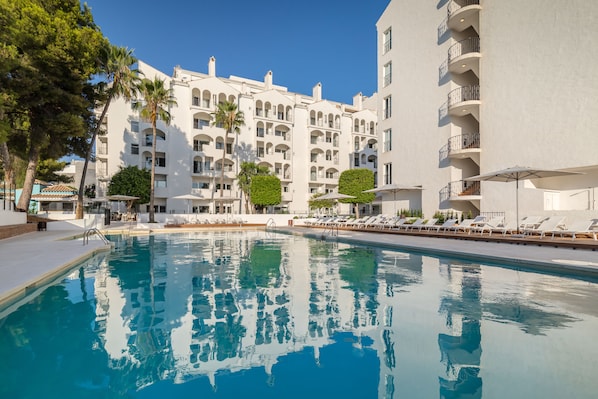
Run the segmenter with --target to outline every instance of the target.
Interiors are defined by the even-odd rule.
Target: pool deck
[[[355,230],[338,230],[332,236],[329,231],[307,227],[285,227],[275,228],[279,232],[309,236],[314,238],[388,247],[440,256],[450,256],[479,261],[508,263],[512,266],[594,278],[598,278],[598,245],[594,240],[581,241],[574,247],[567,246],[569,241],[544,239],[540,242],[536,240],[520,239],[482,238],[412,234],[390,234],[382,232]],[[30,292],[65,273],[82,260],[98,252],[110,250],[111,246],[105,244],[94,236],[83,246],[82,230],[38,231],[0,240],[0,306],[12,303]],[[218,226],[199,228],[136,230],[134,234],[171,233],[189,231],[222,230]],[[120,229],[116,227],[104,231],[118,233]],[[263,226],[250,228],[265,229]]]

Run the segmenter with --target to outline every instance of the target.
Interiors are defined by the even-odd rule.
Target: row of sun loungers
[[[494,217],[487,219],[483,215],[472,219],[465,219],[460,222],[456,219],[447,219],[441,224],[437,224],[439,220],[435,218],[427,219],[419,218],[411,219],[381,215],[351,219],[344,217],[326,217],[315,220],[305,225],[312,226],[328,227],[332,226],[353,229],[373,229],[417,232],[478,234],[483,235],[501,234],[504,236],[518,234],[523,237],[538,237],[542,239],[548,236],[571,237],[573,241],[579,236],[588,236],[598,241],[598,219],[580,219],[568,224],[564,216],[552,216],[548,217],[530,216],[523,218],[518,225],[514,222],[504,223],[503,217]]]

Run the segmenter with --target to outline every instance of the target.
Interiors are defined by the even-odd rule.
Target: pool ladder
[[[333,224],[330,226],[325,228],[323,234],[322,232],[322,236],[326,236],[327,235],[331,237],[338,236],[339,229],[338,225],[334,224]]]
[[[92,228],[87,230],[86,230],[83,236],[83,245],[87,245],[89,241],[89,237],[95,234],[96,235],[107,245],[111,245],[108,239],[96,228]]]
[[[269,218],[266,224],[266,229],[271,228],[269,227],[276,229],[276,224],[273,218]]]

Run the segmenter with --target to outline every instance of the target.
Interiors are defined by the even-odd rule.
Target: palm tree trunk
[[[93,132],[91,140],[89,146],[86,151],[86,155],[82,172],[79,188],[77,200],[76,211],[75,219],[83,219],[84,213],[83,201],[84,191],[86,176],[93,146],[100,131],[102,122],[108,110],[113,95],[111,91],[108,97],[99,119],[95,128]]]
[[[154,199],[155,193],[155,169],[156,147],[156,125],[155,120],[152,124],[152,156],[151,169],[150,188],[149,223],[155,223]]]
[[[221,198],[220,207],[220,214],[224,214],[224,203],[223,199],[224,181],[225,170],[224,165],[226,153],[226,143],[227,145],[229,131],[227,130],[225,134],[225,138],[223,148],[223,153],[221,163],[221,169],[220,190],[220,200]]]

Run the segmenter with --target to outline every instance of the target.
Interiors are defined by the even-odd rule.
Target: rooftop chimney
[[[272,87],[272,79],[273,81],[272,71],[268,71],[264,78],[265,88],[267,90],[271,89]]]
[[[208,75],[214,77],[216,76],[216,60],[214,56],[212,56],[211,58],[210,56],[208,67]]]
[[[358,110],[362,110],[363,108],[363,96],[361,92],[360,92],[353,97],[353,106]]]
[[[316,101],[321,101],[322,99],[322,86],[320,82],[314,86],[312,91],[313,93],[312,95]]]

